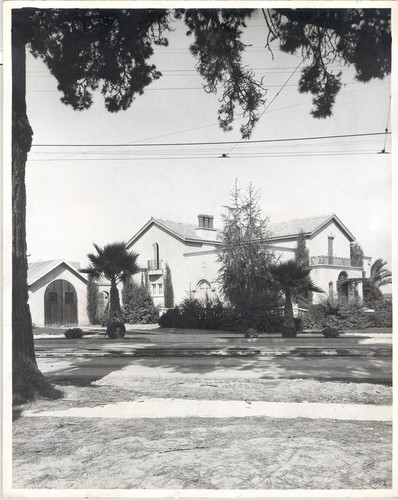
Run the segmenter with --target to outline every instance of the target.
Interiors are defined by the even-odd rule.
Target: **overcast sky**
[[[128,111],[110,114],[105,109],[101,95],[96,95],[92,109],[82,112],[74,111],[61,103],[55,80],[41,62],[29,56],[27,63],[27,91],[28,113],[34,133],[34,141],[27,168],[27,236],[29,261],[66,259],[84,264],[94,242],[100,245],[117,241],[127,241],[151,216],[196,224],[197,213],[214,214],[216,227],[220,225],[222,206],[228,202],[228,193],[237,177],[240,187],[245,188],[250,181],[261,191],[263,212],[274,222],[334,212],[357,238],[366,255],[391,261],[391,155],[377,154],[384,146],[384,136],[249,144],[242,142],[233,147],[240,139],[238,122],[231,133],[222,132],[217,125],[217,97],[205,93],[201,88],[201,80],[194,70],[195,61],[188,52],[189,39],[178,24],[167,48],[157,48],[153,61],[165,75],[145,90]],[[310,117],[311,96],[299,93],[296,86],[299,76],[298,71],[264,113],[250,140],[259,140],[384,132],[388,115],[390,92],[390,79],[363,84],[355,81],[352,67],[343,69],[345,86],[338,95],[333,116],[322,121]],[[254,16],[246,32],[247,49],[245,59],[263,79],[268,90],[266,107],[300,63],[301,56],[288,56],[275,49],[275,61],[264,47],[266,30],[261,16]],[[150,143],[215,142],[232,140],[232,144],[219,146],[151,147]],[[140,148],[110,147],[103,144],[147,144]],[[228,158],[219,158],[233,148]],[[387,150],[391,151],[391,140],[387,139]],[[83,146],[60,147],[76,143]],[[56,144],[51,148],[38,145]]]

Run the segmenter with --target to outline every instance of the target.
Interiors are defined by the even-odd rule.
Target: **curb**
[[[78,357],[88,358],[95,357],[169,357],[192,356],[231,357],[249,357],[253,356],[278,357],[327,357],[331,356],[350,357],[365,357],[388,358],[392,358],[392,349],[387,348],[371,349],[332,349],[328,348],[316,349],[307,349],[293,348],[289,350],[272,351],[260,349],[241,349],[237,348],[223,349],[179,349],[139,348],[126,351],[104,351],[98,352],[94,351],[86,352],[45,352],[36,351],[36,357],[41,358]]]

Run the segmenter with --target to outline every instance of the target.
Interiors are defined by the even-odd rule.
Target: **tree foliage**
[[[270,272],[273,278],[279,285],[285,296],[284,319],[286,330],[286,334],[292,336],[296,335],[293,310],[293,302],[296,298],[297,294],[302,293],[306,291],[323,293],[323,290],[316,286],[310,278],[311,269],[310,268],[297,263],[294,259],[271,265]]]
[[[242,310],[246,310],[256,304],[261,303],[263,307],[273,308],[277,299],[275,291],[271,285],[269,267],[275,260],[275,256],[269,245],[268,239],[270,235],[268,218],[263,218],[261,208],[259,204],[260,198],[259,192],[255,190],[251,183],[244,195],[235,183],[235,188],[230,192],[231,200],[230,205],[224,207],[226,211],[223,215],[223,227],[220,233],[220,239],[222,243],[218,250],[219,274],[219,279],[222,291],[226,299],[235,307]]]
[[[87,312],[90,323],[94,325],[99,323],[98,312],[99,300],[99,296],[98,287],[96,282],[94,278],[90,275],[88,276],[87,291]]]
[[[149,291],[145,286],[139,285],[132,281],[129,286],[125,302],[122,313],[124,320],[129,324],[150,324],[158,322],[159,311],[155,306]]]
[[[126,249],[125,243],[121,242],[106,245],[102,248],[95,244],[96,253],[89,253],[87,257],[90,263],[87,267],[79,270],[81,272],[87,274],[96,280],[108,280],[110,283],[110,290],[109,307],[107,312],[109,321],[112,323],[115,317],[119,323],[121,313],[120,300],[117,285],[120,283],[125,283],[132,275],[136,274],[139,270],[137,263],[138,254]],[[109,324],[106,326],[110,327],[113,325]]]
[[[173,287],[171,271],[169,266],[167,262],[165,267],[164,284],[164,307],[167,308],[173,308],[174,306],[174,291]]]
[[[360,244],[356,241],[351,244],[350,251],[350,255],[351,261],[353,265],[357,265],[361,267],[363,266],[363,261],[364,253],[362,248]]]
[[[363,287],[364,301],[367,306],[373,307],[381,300],[383,296],[381,288],[392,283],[392,275],[391,271],[386,268],[387,262],[380,258],[372,264],[371,268],[370,277],[363,281]]]
[[[305,234],[303,230],[301,230],[297,238],[297,245],[295,253],[295,262],[300,266],[308,268],[310,266],[310,262],[309,251],[306,245],[306,238]],[[305,289],[297,292],[296,300],[299,307],[307,307],[312,301],[312,293],[310,289]],[[310,280],[310,276],[308,279]]]
[[[355,9],[277,9],[264,13],[269,30],[267,44],[270,49],[270,40],[278,39],[280,50],[292,54],[300,52],[303,58],[310,62],[302,69],[298,88],[301,93],[309,93],[313,95],[313,108],[310,113],[316,118],[323,118],[331,116],[336,97],[342,86],[342,72],[333,70],[332,65],[340,64],[354,66],[356,79],[361,82],[367,82],[374,78],[382,79],[391,72],[391,9]]]

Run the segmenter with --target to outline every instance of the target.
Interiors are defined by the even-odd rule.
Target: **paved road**
[[[101,356],[89,357],[52,356],[52,357],[38,357],[39,368],[54,382],[78,385],[87,385],[93,382],[122,386],[128,385],[129,380],[146,377],[167,378],[171,377],[192,378],[198,377],[211,379],[230,378],[255,378],[272,379],[295,378],[323,380],[341,380],[349,382],[367,382],[391,385],[392,375],[391,357],[349,356],[261,356],[239,357],[205,356],[157,357],[105,357]]]

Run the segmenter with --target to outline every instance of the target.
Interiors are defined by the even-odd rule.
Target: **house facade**
[[[62,326],[69,327],[80,325],[84,326],[90,324],[87,314],[87,280],[77,269],[80,264],[67,262],[62,260],[55,260],[51,261],[28,263],[28,282],[29,304],[33,323],[40,327],[58,327]]]
[[[213,216],[200,214],[196,224],[188,224],[152,218],[127,242],[127,248],[139,254],[138,262],[142,272],[133,278],[142,283],[146,280],[156,305],[164,306],[164,280],[166,263],[171,273],[175,302],[179,303],[190,293],[196,298],[213,297],[220,294],[219,286],[217,282],[218,272],[217,249],[221,244],[218,238],[218,232],[213,226]],[[294,220],[270,225],[271,235],[268,242],[279,260],[294,259],[299,232],[304,232],[310,256],[311,276],[316,285],[323,289],[329,296],[345,296],[348,300],[363,299],[362,280],[370,275],[371,258],[365,256],[362,262],[355,262],[351,257],[351,246],[355,241],[355,237],[335,214]],[[319,301],[323,294],[314,294],[314,302]]]

